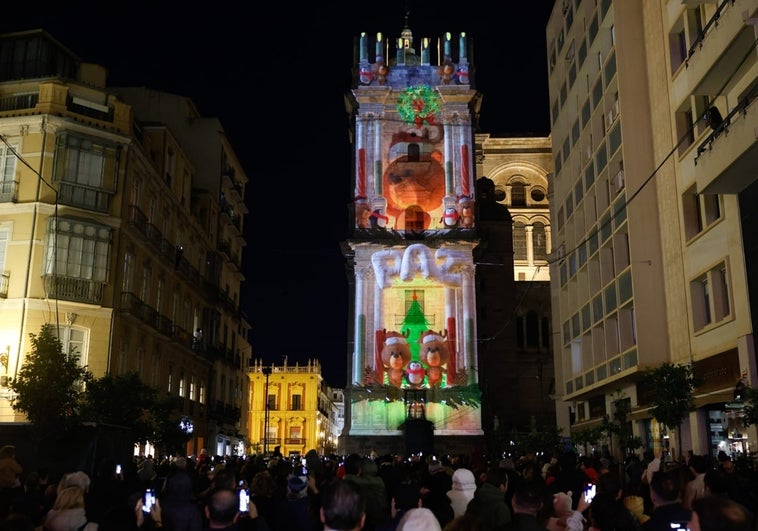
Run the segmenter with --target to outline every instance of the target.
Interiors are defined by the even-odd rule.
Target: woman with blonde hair
[[[51,510],[47,514],[43,526],[43,531],[77,531],[81,529],[83,531],[96,531],[98,527],[98,523],[88,522],[85,509],[84,492],[80,487],[76,486],[63,487],[59,492]]]

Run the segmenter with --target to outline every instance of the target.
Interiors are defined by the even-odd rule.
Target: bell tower
[[[341,245],[347,261],[352,305],[348,354],[348,379],[345,394],[345,428],[340,446],[348,453],[407,451],[469,451],[474,438],[482,437],[481,392],[478,383],[477,328],[474,251],[479,242],[477,233],[474,150],[474,131],[482,96],[474,88],[474,70],[468,59],[471,45],[465,33],[415,40],[407,22],[399,37],[388,41],[381,32],[375,35],[362,34],[357,38],[353,88],[347,96],[351,122],[354,162],[354,200],[350,208],[351,237]]]

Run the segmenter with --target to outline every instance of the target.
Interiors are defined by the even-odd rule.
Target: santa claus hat
[[[407,342],[406,338],[402,335],[396,332],[389,332],[385,342],[386,346],[397,344],[406,344]]]
[[[433,332],[430,332],[423,335],[422,339],[422,343],[427,344],[425,343],[436,342],[444,342],[445,339],[441,336]]]

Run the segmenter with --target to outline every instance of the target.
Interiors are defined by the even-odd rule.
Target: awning
[[[729,388],[710,392],[694,397],[694,403],[696,408],[700,408],[712,404],[722,404],[731,401],[733,398],[733,388]],[[652,405],[633,410],[628,416],[627,419],[631,421],[636,421],[651,418],[653,416],[651,412]]]
[[[732,401],[734,393],[734,388],[728,388],[707,393],[703,395],[695,397],[694,401],[697,408],[699,408],[711,404],[720,404]]]

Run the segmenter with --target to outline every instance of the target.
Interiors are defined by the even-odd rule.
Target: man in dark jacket
[[[475,491],[474,496],[467,506],[465,515],[472,515],[479,519],[488,529],[500,530],[512,520],[511,510],[506,501],[505,494],[507,488],[508,478],[506,470],[495,465],[487,470],[484,482]]]
[[[677,470],[660,470],[653,473],[650,483],[650,496],[654,508],[650,519],[641,526],[641,531],[671,531],[672,524],[679,523],[682,529],[687,528],[687,523],[691,518],[691,510],[685,509],[680,498],[679,477]]]
[[[503,531],[547,531],[547,529],[542,523],[538,521],[538,516],[542,510],[545,497],[544,487],[536,481],[524,481],[517,486],[514,492],[512,500],[513,510],[513,516],[510,522],[504,526]]]

